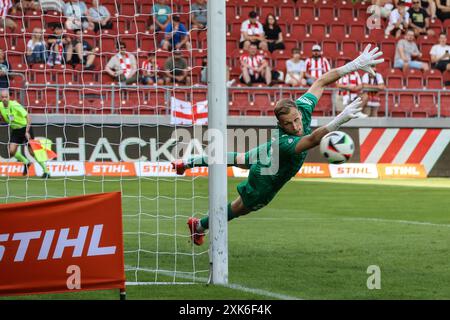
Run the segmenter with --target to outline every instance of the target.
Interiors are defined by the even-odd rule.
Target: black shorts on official
[[[22,127],[24,128],[16,129],[12,129],[10,133],[10,143],[23,144],[29,143],[25,135],[26,131],[26,127]],[[34,139],[34,135],[32,127],[30,127],[29,133],[31,138]]]

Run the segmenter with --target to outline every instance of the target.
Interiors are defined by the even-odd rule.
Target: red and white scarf
[[[125,77],[128,78],[131,76],[131,64],[130,59],[128,53],[125,53],[125,55],[123,55],[119,53],[119,58],[121,70],[122,70]]]
[[[6,14],[7,16],[9,10],[12,6],[12,1],[10,0],[0,0],[0,16],[2,17],[6,17]]]

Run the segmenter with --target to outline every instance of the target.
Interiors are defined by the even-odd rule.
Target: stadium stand
[[[160,68],[171,53],[159,49],[164,32],[150,32],[152,2],[141,0],[105,1],[101,2],[112,14],[113,29],[96,32],[85,30],[83,36],[94,48],[96,56],[94,70],[84,70],[80,64],[74,68],[69,64],[50,67],[43,64],[28,64],[25,58],[26,47],[34,28],[43,28],[46,41],[52,33],[51,24],[64,23],[65,17],[57,11],[10,12],[9,16],[18,26],[14,32],[0,28],[0,47],[3,51],[13,73],[10,80],[10,89],[17,97],[21,94],[32,112],[103,113],[107,114],[117,112],[159,114],[167,112],[170,91],[156,86],[144,87],[137,82],[138,88],[110,87],[115,82],[104,73],[106,63],[115,52],[118,41],[125,42],[128,51],[136,56],[139,69],[149,53],[155,54]],[[300,48],[304,60],[308,57],[314,44],[322,45],[325,57],[331,57],[332,67],[341,66],[347,58],[353,58],[368,43],[379,45],[384,53],[386,61],[377,69],[385,78],[388,89],[397,89],[382,94],[382,109],[386,100],[389,108],[379,111],[379,115],[395,116],[408,117],[435,117],[438,102],[442,104],[441,116],[449,116],[448,103],[450,97],[445,91],[445,79],[450,79],[449,73],[442,74],[436,70],[403,74],[400,70],[392,69],[397,41],[392,37],[386,38],[383,27],[387,24],[382,20],[382,29],[368,29],[366,25],[368,1],[355,3],[345,0],[332,1],[288,0],[227,0],[227,59],[231,78],[238,78],[240,74],[239,61],[239,43],[241,22],[246,19],[250,11],[256,10],[260,16],[260,20],[263,24],[267,14],[274,13],[283,31],[286,48],[284,51],[264,52],[273,69],[285,72],[285,64],[293,48]],[[264,87],[260,84],[252,86],[245,86],[236,81],[236,87],[230,88],[229,115],[269,115],[277,96],[294,96],[282,80],[269,87]],[[183,55],[189,63],[191,82],[194,88],[200,85],[202,62],[207,53],[206,30],[190,30],[189,35],[193,50],[183,50]],[[189,27],[189,2],[184,0],[168,1],[174,14],[180,15],[181,21]],[[322,99],[316,111],[316,116],[332,115],[333,96],[331,90]],[[430,62],[429,50],[436,42],[436,38],[421,36],[417,42],[424,55],[421,59]],[[430,25],[437,35],[442,31],[450,31],[450,23],[437,20]],[[195,88],[195,98],[206,97],[206,88]],[[74,38],[74,31],[65,30],[65,35]],[[92,3],[88,0],[86,4],[89,8]]]

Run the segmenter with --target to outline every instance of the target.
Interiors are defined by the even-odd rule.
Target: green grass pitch
[[[338,181],[305,179],[289,182],[268,207],[229,223],[229,287],[211,286],[203,283],[172,285],[127,286],[127,299],[281,299],[285,298],[312,299],[450,299],[450,218],[449,181],[444,179],[420,181],[364,181],[342,180]],[[122,190],[127,274],[127,281],[192,282],[193,273],[201,283],[208,277],[207,247],[193,247],[189,241],[186,219],[193,211],[198,216],[207,212],[207,180],[203,178],[159,179],[112,179],[105,181],[93,178],[53,179],[46,181],[35,179],[11,179],[1,178],[0,183],[0,203],[40,199],[48,195],[54,197]],[[118,299],[117,291],[95,291],[63,294],[20,296],[13,299]],[[367,267],[377,265],[381,270],[381,290],[367,289]],[[238,179],[229,179],[229,199],[235,199]],[[136,233],[139,229],[141,233],[140,240]],[[137,267],[154,271],[136,270]]]

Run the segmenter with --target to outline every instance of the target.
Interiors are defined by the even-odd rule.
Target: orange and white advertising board
[[[302,167],[296,175],[296,177],[305,178],[328,178],[330,177],[330,173],[328,164],[324,163],[304,163]]]
[[[76,176],[85,176],[85,167],[84,162],[76,161],[67,161],[63,162],[55,161],[49,161],[45,163],[47,167],[51,176],[53,177]],[[37,176],[41,176],[43,173],[42,169],[36,162],[33,166],[35,170]]]
[[[173,177],[177,176],[175,170],[173,170],[170,162],[134,162],[135,170],[137,176],[148,177]]]
[[[337,165],[329,164],[330,174],[332,178],[378,178],[378,173],[376,164],[370,164],[348,163]]]
[[[423,165],[419,164],[379,164],[377,165],[379,173],[381,179],[392,178],[427,178],[426,170]]]
[[[121,194],[117,192],[107,193],[0,205],[0,295],[11,295],[37,293],[64,292],[84,290],[125,289],[124,257],[123,252]]]
[[[130,162],[86,162],[85,164],[86,176],[114,176],[118,177],[129,176],[136,176],[136,173],[134,164]]]
[[[3,177],[11,177],[22,176],[24,166],[22,163],[18,162],[0,162],[0,176]],[[31,175],[35,175],[34,168],[33,169],[34,165],[29,168],[29,174]]]

